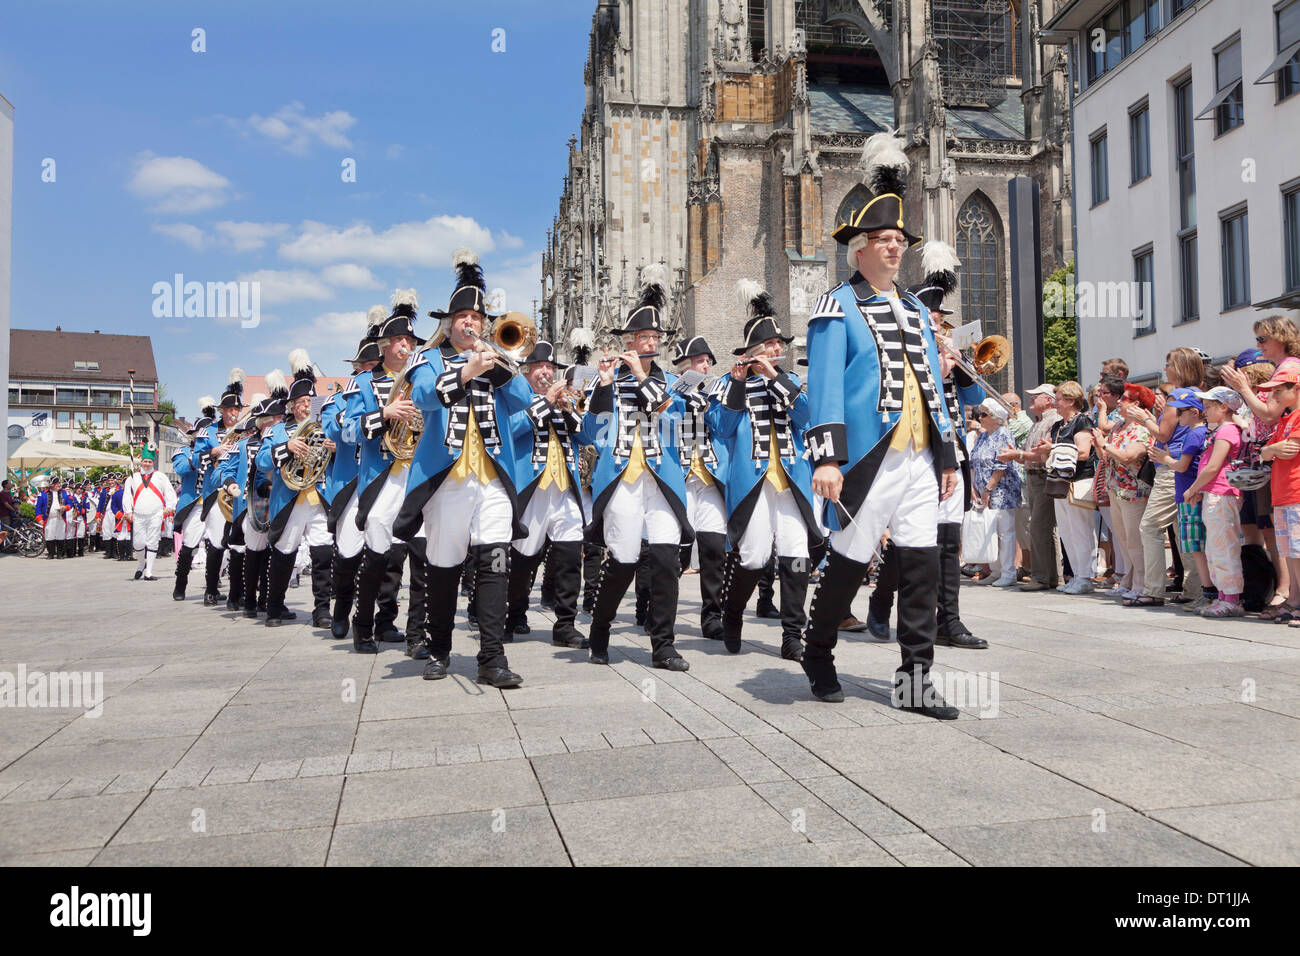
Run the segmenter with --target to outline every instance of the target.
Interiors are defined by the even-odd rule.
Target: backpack
[[[1241,598],[1243,609],[1248,612],[1258,613],[1264,609],[1275,588],[1276,582],[1275,569],[1265,549],[1257,544],[1246,544],[1241,549],[1241,562],[1244,580],[1243,592]]]

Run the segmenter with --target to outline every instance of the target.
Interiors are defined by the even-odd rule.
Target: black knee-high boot
[[[973,635],[961,620],[959,611],[960,575],[960,552],[961,524],[947,522],[939,524],[937,531],[939,555],[936,644],[976,649],[987,648],[987,641]]]
[[[336,552],[333,557],[332,572],[332,589],[334,601],[331,624],[331,632],[334,639],[342,640],[346,638],[351,626],[350,619],[357,588],[357,579],[362,558],[362,551],[348,559]]]
[[[440,567],[430,564],[425,564],[425,637],[423,643],[426,652],[423,656],[428,658],[423,675],[426,680],[441,679],[447,677],[459,586],[463,571],[463,565],[459,563],[450,567]]]
[[[543,548],[542,578],[540,592],[539,607],[544,610],[554,610],[556,597],[555,592],[556,584],[555,580],[556,570],[554,547],[554,543],[549,543]]]
[[[647,618],[647,611],[651,593],[650,580],[651,575],[648,559],[649,543],[643,539],[638,560],[635,579],[636,599],[635,620],[637,625],[644,628]]]
[[[382,582],[388,568],[387,552],[378,553],[365,546],[362,552],[357,588],[357,609],[352,621],[354,648],[358,653],[378,653],[378,647],[374,640],[375,605]]]
[[[723,638],[722,606],[726,536],[720,533],[702,532],[696,535],[699,557],[699,581],[701,601],[701,632],[705,638],[715,640]]]
[[[510,559],[511,563],[507,592],[508,610],[505,632],[503,638],[504,642],[511,642],[515,634],[528,634],[531,630],[528,623],[527,614],[532,587],[539,564],[543,562],[543,552],[528,557],[512,547]]]
[[[781,656],[784,660],[802,661],[802,633],[806,623],[804,608],[808,587],[810,570],[808,557],[786,557],[777,558],[777,573],[780,581],[782,636]]]
[[[121,542],[122,547],[119,559],[123,561],[135,561],[134,550],[131,537],[129,537]]]
[[[285,598],[295,562],[296,554],[285,554],[273,546],[268,548],[269,556],[266,626],[278,626],[285,620],[290,620],[285,603]],[[213,560],[210,552],[207,560]]]
[[[209,542],[205,542],[206,563],[205,568],[205,591],[203,601],[204,606],[214,606],[225,597],[219,593],[219,588],[222,554],[222,549],[215,547]]]
[[[919,712],[938,719],[957,719],[957,708],[947,706],[930,682],[929,673],[933,660],[936,631],[936,603],[935,582],[938,577],[939,551],[937,547],[898,547],[900,585],[898,599],[898,638],[902,659],[895,676],[894,705],[900,708]]]
[[[386,568],[381,579],[377,596],[374,631],[376,642],[398,643],[405,640],[405,635],[396,626],[396,621],[399,611],[398,595],[400,590],[407,551],[406,543],[398,541],[392,544],[386,554]]]
[[[175,585],[173,595],[173,600],[180,601],[185,600],[185,592],[193,560],[193,548],[182,546],[177,556],[175,572]],[[111,547],[116,543],[109,539],[107,543],[111,552]]]
[[[727,556],[724,575],[722,620],[723,638],[726,649],[731,653],[739,653],[742,646],[743,613],[765,569],[761,567],[754,569],[744,568],[740,563],[738,551],[732,550]]]
[[[675,671],[686,671],[690,667],[676,650],[674,630],[679,594],[680,566],[679,562],[680,548],[679,544],[653,544],[649,546],[650,586],[650,597],[646,618],[646,631],[652,640],[652,663],[657,667]]]
[[[682,573],[689,568],[694,544],[681,546],[679,554],[679,567]]]
[[[407,654],[414,659],[427,659],[430,655],[426,640],[428,617],[428,582],[429,566],[427,560],[427,538],[417,537],[412,539],[407,551],[410,576],[408,610],[406,629]],[[455,597],[454,590],[450,596],[454,607]]]
[[[53,560],[56,559],[56,553],[55,541],[47,539],[45,543],[47,559]]]
[[[882,552],[875,586],[869,599],[867,624],[868,630],[875,639],[888,641],[890,635],[889,621],[892,615],[893,604],[898,586],[898,566],[896,550],[892,542],[887,544]],[[940,529],[946,526],[940,525]]]
[[[851,603],[867,571],[867,565],[850,559],[831,551],[811,603],[802,666],[810,681],[812,693],[819,699],[828,702],[842,702],[844,698],[835,670],[833,650],[837,641],[839,625],[851,610]]]
[[[556,617],[552,632],[552,642],[557,645],[584,649],[590,644],[578,631],[575,624],[581,576],[582,542],[569,542],[556,542],[551,545],[549,562],[554,568],[554,612]]]
[[[76,538],[77,556],[80,557],[84,556],[86,552],[87,539],[84,537]]]
[[[309,547],[311,566],[311,576],[314,604],[312,622],[314,628],[331,628],[332,621],[330,612],[332,563],[333,549],[332,545],[318,545]],[[234,556],[232,553],[232,581],[231,590],[234,591]]]
[[[583,557],[582,573],[583,579],[583,593],[582,606],[584,611],[590,614],[594,611],[598,583],[603,559],[603,548],[598,544],[584,538],[582,553]]]
[[[259,599],[258,592],[261,587],[263,602],[266,596],[263,576],[266,571],[270,555],[267,549],[259,550],[246,549],[245,560],[245,580],[243,606],[243,613],[246,618],[257,619]]]
[[[104,560],[111,560],[115,558],[115,547],[116,541],[110,537],[104,539]]]
[[[758,597],[755,613],[758,618],[776,619],[780,617],[780,612],[777,608],[774,600],[775,594],[776,561],[773,557],[761,570],[757,585]]]
[[[479,621],[480,643],[477,682],[497,687],[512,687],[522,683],[522,678],[509,669],[503,641],[506,629],[511,547],[509,541],[480,545],[470,549],[475,559],[475,596]]]
[[[226,604],[227,610],[238,611],[243,604],[244,578],[246,555],[244,551],[231,548],[228,568],[229,578],[229,589]]]
[[[608,653],[610,628],[623,598],[635,578],[639,562],[621,563],[615,560],[612,553],[607,551],[597,582],[597,591],[593,609],[593,619],[589,637],[592,663],[609,664]]]

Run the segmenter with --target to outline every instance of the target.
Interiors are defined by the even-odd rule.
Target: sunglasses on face
[[[1257,345],[1262,345],[1269,341],[1269,336],[1256,336],[1255,339]]]

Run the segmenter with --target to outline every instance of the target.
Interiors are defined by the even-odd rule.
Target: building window
[[[149,428],[146,426],[133,426],[128,429],[129,437],[129,441],[132,445],[139,446],[145,444],[149,439]]]
[[[90,389],[90,404],[93,406],[107,406],[120,404],[121,392],[118,390],[96,389]]]
[[[1156,327],[1155,318],[1153,255],[1152,246],[1148,246],[1143,249],[1133,253],[1133,270],[1134,290],[1133,294],[1134,330],[1135,337],[1154,333]]]
[[[1300,183],[1296,183],[1283,193],[1284,264],[1285,274],[1285,292],[1300,289]]]
[[[1221,135],[1244,124],[1244,108],[1240,38],[1238,37],[1215,53],[1216,98],[1215,119],[1216,135]]]
[[[105,417],[103,412],[93,411],[89,413],[89,422],[94,428],[102,430],[105,426]]]
[[[74,361],[74,370],[79,371],[99,371],[99,361]]]
[[[66,428],[70,426],[71,422],[71,414],[69,411],[57,410],[55,414],[56,418],[56,426],[62,428]]]
[[[73,417],[72,421],[73,427],[79,429],[88,422],[88,413],[84,410],[76,410],[72,413]]]
[[[1249,280],[1248,217],[1245,207],[1240,207],[1235,210],[1220,214],[1221,228],[1223,311],[1250,304]]]
[[[23,404],[54,405],[54,392],[52,387],[41,387],[21,386]]]
[[[1294,0],[1275,11],[1278,54],[1282,54],[1292,47],[1300,44],[1300,0]],[[1276,72],[1277,102],[1283,100],[1300,91],[1300,47],[1298,47]]]
[[[1196,321],[1199,317],[1197,232],[1194,228],[1187,233],[1179,235],[1179,278],[1181,302],[1179,322]]]
[[[18,386],[9,386],[8,391],[8,405],[13,406],[20,404],[20,394]]]
[[[1131,174],[1131,185],[1151,176],[1150,152],[1149,109],[1146,100],[1132,110],[1129,117]]]
[[[77,405],[84,405],[88,404],[88,394],[87,389],[79,388],[57,387],[55,393],[56,404]]]
[[[1001,231],[996,212],[992,206],[980,193],[975,193],[965,202],[958,213],[956,250],[963,267],[960,289],[961,314],[964,321],[980,320],[982,334],[1006,334],[999,306],[1002,283],[1001,275],[1002,255]],[[1005,389],[1007,374],[1006,370],[989,378],[993,383]]]
[[[1088,47],[1087,65],[1089,82],[1095,81],[1108,71],[1114,68],[1126,57],[1137,51],[1144,43],[1159,31],[1162,21],[1160,6],[1161,0],[1121,0],[1089,26],[1085,37]]]
[[[121,426],[120,412],[108,412],[106,415],[106,427],[111,430],[118,430]]]
[[[133,393],[129,392],[125,393],[131,396],[135,404],[141,404],[152,405],[154,399],[154,395],[152,390],[143,391],[137,388]]]
[[[1176,17],[1188,9],[1194,7],[1196,0],[1170,0],[1170,14],[1171,18]]]
[[[1095,206],[1109,199],[1108,174],[1107,141],[1105,128],[1098,134],[1094,134],[1090,141],[1091,173],[1092,205]]]

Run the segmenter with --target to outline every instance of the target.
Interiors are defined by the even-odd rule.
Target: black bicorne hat
[[[457,285],[451,296],[448,307],[445,311],[434,310],[429,312],[430,316],[441,320],[467,309],[475,311],[487,318],[487,292],[485,279],[476,254],[468,248],[462,247],[453,252],[452,267],[457,276]]]
[[[289,391],[284,374],[278,369],[274,369],[266,375],[265,381],[270,395],[253,409],[253,418],[282,416],[286,413],[289,396]]]
[[[399,289],[394,292],[391,298],[392,311],[388,318],[376,327],[374,338],[376,342],[383,339],[403,335],[411,337],[418,346],[424,344],[424,340],[416,335],[414,329],[418,306],[418,299],[414,289]]]
[[[705,353],[715,364],[717,360],[703,336],[695,336],[678,345],[673,351],[672,361],[675,365],[697,356]]]
[[[559,369],[565,369],[569,367],[558,361],[552,343],[540,339],[531,352],[520,361],[521,365],[543,362],[548,362],[554,365]]]
[[[733,354],[738,356],[743,355],[753,347],[773,338],[779,338],[787,344],[793,340],[793,336],[784,335],[777,320],[770,294],[765,291],[754,280],[742,279],[737,282],[736,294],[750,314],[744,329],[745,344],[733,350]]]
[[[315,385],[316,375],[310,359],[305,349],[295,349],[288,355],[293,377],[288,390],[288,401],[291,402],[304,396],[315,396]]]
[[[242,401],[244,374],[243,369],[235,368],[230,371],[230,383],[223,392],[219,404],[219,408],[242,407]]]
[[[354,364],[371,361],[380,361],[381,353],[377,343],[379,338],[378,333],[388,315],[388,310],[381,305],[375,305],[370,308],[366,317],[364,334],[358,345],[354,355],[344,361]]]
[[[850,213],[847,221],[838,225],[833,234],[837,242],[846,245],[856,236],[886,229],[897,229],[903,232],[909,246],[922,241],[922,237],[913,234],[904,227],[903,198],[906,188],[909,162],[903,150],[903,139],[891,133],[877,133],[867,139],[863,149],[864,181],[875,197],[857,211]]]
[[[609,330],[616,335],[622,335],[644,330],[664,331],[663,314],[667,300],[665,285],[667,278],[667,269],[661,263],[653,263],[642,268],[640,293],[627,318],[625,327]]]

